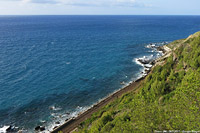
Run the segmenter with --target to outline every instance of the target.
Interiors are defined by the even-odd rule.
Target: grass
[[[200,32],[198,32],[186,39],[175,41],[168,45],[170,48],[174,49],[172,55],[166,59],[164,65],[154,67],[152,73],[148,75],[138,91],[136,92],[131,92],[126,94],[107,105],[97,112],[93,114],[90,118],[80,124],[76,132],[92,133],[96,133],[100,132],[102,133],[111,132],[115,133],[122,132],[126,133],[133,132],[137,132],[141,133],[167,130],[192,131],[200,131]]]

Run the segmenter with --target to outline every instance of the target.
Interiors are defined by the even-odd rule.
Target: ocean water
[[[141,74],[143,67],[135,62],[135,59],[145,56],[156,58],[159,53],[145,47],[149,44],[154,43],[158,45],[178,39],[185,38],[189,35],[200,30],[200,16],[0,16],[0,128],[6,125],[11,125],[25,129],[32,132],[37,125],[43,125],[50,130],[54,126],[57,121],[61,122],[70,117],[75,116],[79,113],[106,96],[122,87],[121,82],[127,83],[138,78]]]

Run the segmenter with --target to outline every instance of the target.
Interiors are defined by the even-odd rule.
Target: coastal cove
[[[139,87],[144,81],[144,77],[148,77],[154,67],[158,64],[162,64],[162,58],[166,58],[170,56],[171,42],[178,39],[184,38],[200,29],[200,16],[114,16],[110,15],[106,16],[76,16],[0,16],[0,108],[0,132],[13,131],[20,131],[32,133],[38,131],[49,132],[63,130],[67,130],[66,125],[70,127],[70,131],[87,118],[93,113],[108,105],[128,92],[137,92]]]

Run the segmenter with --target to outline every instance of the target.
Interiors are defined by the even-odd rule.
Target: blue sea
[[[137,79],[141,74],[143,67],[135,62],[135,59],[143,56],[156,58],[160,53],[147,48],[146,46],[151,43],[155,43],[157,45],[161,45],[174,40],[185,38],[191,34],[200,30],[200,16],[0,16],[0,128],[6,125],[10,125],[32,132],[36,126],[41,125],[45,126],[47,130],[52,130],[53,126],[63,123],[68,118],[75,116],[103,98],[117,90],[123,87],[122,82],[128,83],[133,80]]]

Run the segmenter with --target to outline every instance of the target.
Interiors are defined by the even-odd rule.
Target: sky
[[[0,15],[200,15],[200,0],[0,0]]]

